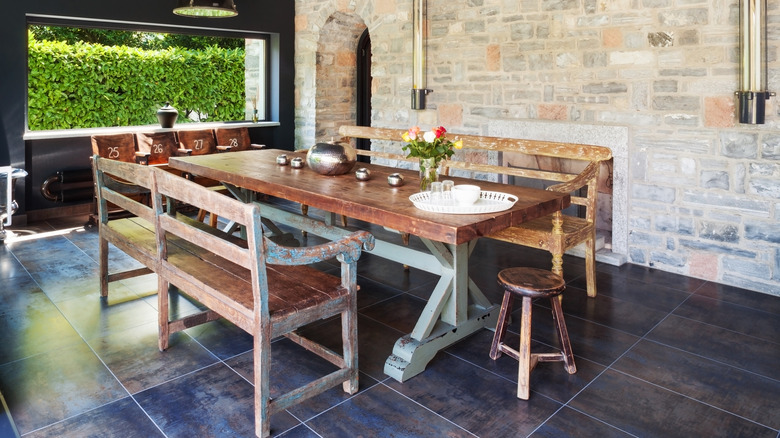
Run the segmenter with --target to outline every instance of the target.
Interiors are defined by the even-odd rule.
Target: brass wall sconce
[[[766,91],[767,70],[766,63],[766,0],[740,0],[740,91],[735,92],[738,99],[738,115],[740,123],[763,124],[765,119],[765,105],[767,100],[776,93]]]

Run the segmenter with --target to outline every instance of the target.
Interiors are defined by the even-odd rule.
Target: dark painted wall
[[[20,205],[19,215],[24,213],[30,203],[30,209],[46,208],[39,201],[37,192],[50,166],[46,163],[53,162],[62,170],[84,167],[84,156],[91,154],[88,139],[40,140],[23,142],[26,124],[26,98],[27,14],[103,20],[114,20],[177,26],[188,26],[273,33],[278,35],[271,40],[278,48],[278,74],[273,71],[271,95],[275,96],[270,113],[271,119],[281,124],[275,128],[253,128],[251,135],[254,141],[282,148],[292,149],[294,133],[294,1],[266,2],[242,0],[237,1],[238,17],[222,19],[199,19],[180,17],[171,13],[177,0],[80,0],[76,2],[57,0],[28,0],[21,2],[5,2],[0,19],[0,91],[0,164],[24,168],[33,174],[22,184],[17,184],[15,196]],[[193,29],[187,33],[197,34],[198,30]],[[73,153],[65,152],[72,147]]]

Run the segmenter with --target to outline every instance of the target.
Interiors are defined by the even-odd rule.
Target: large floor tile
[[[777,431],[695,400],[616,371],[607,370],[570,403],[571,407],[611,425],[636,436],[649,437],[688,438],[694,436],[741,438],[776,438]]]
[[[69,417],[74,416],[127,396],[127,392],[85,343],[81,343],[0,366],[0,389],[8,404],[13,418],[21,435]]]
[[[712,282],[708,282],[696,290],[696,294],[742,306],[778,315],[780,315],[780,296],[767,294]]]
[[[720,327],[760,339],[776,343],[780,349],[780,315],[744,306],[697,295],[694,295],[673,312],[677,315]]]
[[[127,397],[118,401],[108,404],[25,435],[25,438],[73,438],[96,437],[137,437],[152,438],[165,436],[154,423],[131,398]]]
[[[757,338],[678,316],[671,315],[650,333],[647,338],[666,345],[747,371],[752,372],[771,379],[780,380],[780,350],[777,343],[764,341]]]
[[[305,423],[320,436],[325,438],[358,437],[448,437],[452,438],[473,437],[474,435],[435,413],[384,385],[380,384],[372,387],[355,397],[328,410]]]
[[[183,376],[137,394],[135,398],[144,410],[168,437],[190,438],[194,436],[213,437],[229,436],[236,437],[255,437],[254,415],[254,387],[245,379],[223,364],[215,365]],[[300,423],[285,412],[272,416],[271,423],[272,434],[278,434],[295,426]]]
[[[729,411],[774,429],[780,429],[780,410],[778,404],[780,393],[780,382],[676,349],[648,341],[642,340],[615,364],[614,369],[721,409],[725,411]]]
[[[584,414],[568,407],[563,407],[530,435],[531,438],[565,438],[588,437],[611,438],[626,438],[635,436],[625,432],[598,419]]]
[[[183,332],[175,333],[170,337],[168,350],[161,352],[158,348],[158,327],[156,323],[142,325],[89,340],[88,342],[98,356],[131,394],[144,390],[180,376],[214,364],[219,359]]]
[[[440,355],[433,359],[424,372],[402,383],[391,380],[387,385],[467,430],[481,437],[527,436],[556,411],[562,405],[538,393],[533,393],[528,401],[517,398],[517,384],[499,376],[483,372],[477,367],[451,355]]]

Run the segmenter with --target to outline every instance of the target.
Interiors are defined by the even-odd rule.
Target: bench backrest
[[[149,194],[150,178],[150,168],[147,166],[104,158],[95,154],[92,159],[98,206],[99,223],[104,224],[109,220],[108,202],[136,216],[143,218],[151,223],[154,219],[154,213],[148,205],[138,200],[139,196]]]
[[[610,149],[602,146],[495,137],[454,134],[449,133],[447,137],[453,140],[457,138],[463,141],[463,152],[458,152],[456,156],[474,157],[473,151],[499,152],[503,154],[513,154],[531,156],[536,163],[545,158],[572,160],[579,161],[584,169],[570,172],[531,167],[511,167],[504,165],[446,159],[443,163],[445,176],[453,170],[476,173],[490,173],[500,175],[544,180],[559,183],[547,189],[561,191],[570,191],[577,188],[577,184],[581,179],[588,192],[585,196],[572,195],[572,203],[588,207],[586,214],[592,220],[595,216],[595,197],[597,190],[597,180],[601,163],[610,160],[612,156]],[[360,155],[393,160],[416,162],[416,158],[408,159],[400,148],[403,143],[402,134],[407,130],[399,129],[352,126],[341,126],[338,133],[345,137],[398,142],[398,153],[360,150],[355,151]]]
[[[268,305],[265,254],[259,207],[255,204],[245,204],[233,198],[208,189],[198,184],[160,169],[152,169],[151,183],[158,244],[158,255],[161,269],[178,270],[168,259],[169,235],[177,236],[179,241],[186,241],[198,248],[197,252],[209,255],[200,257],[203,261],[213,265],[216,270],[223,270],[226,265],[236,265],[251,272],[252,294],[255,300],[255,312],[260,311],[263,316],[268,317]],[[209,232],[174,214],[165,213],[165,199],[177,201],[210,211],[219,212],[220,217],[244,226],[246,230],[246,241],[225,238]],[[198,277],[194,276],[190,279],[204,288],[208,287],[198,281]],[[247,302],[248,308],[252,308],[252,304]],[[210,262],[209,257],[215,257]]]

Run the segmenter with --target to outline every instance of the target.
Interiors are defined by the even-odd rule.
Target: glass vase
[[[432,182],[438,181],[439,177],[439,164],[435,158],[420,158],[419,166],[420,180],[420,192],[428,191]]]

